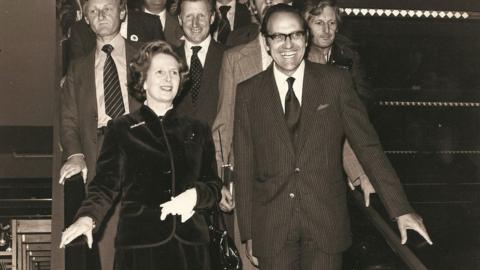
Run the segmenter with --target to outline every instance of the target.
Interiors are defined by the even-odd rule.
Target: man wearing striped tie
[[[72,62],[68,70],[66,82],[61,94],[61,142],[64,156],[66,160],[60,171],[60,183],[62,184],[76,174],[81,173],[84,183],[88,184],[94,177],[96,161],[101,147],[106,126],[108,121],[138,108],[139,104],[129,97],[127,87],[127,64],[137,51],[130,42],[124,39],[120,34],[120,24],[125,17],[126,9],[125,0],[88,0],[85,6],[85,13],[86,19],[96,36],[96,47],[88,54]],[[117,210],[105,224],[96,224],[102,228],[103,235],[99,235],[98,247],[102,269],[107,270],[113,269],[113,261],[114,253],[113,242],[116,232],[118,215]],[[69,267],[68,249],[66,269],[79,269],[77,263]],[[65,194],[66,201],[75,194]],[[92,269],[92,265],[87,265],[86,269]]]

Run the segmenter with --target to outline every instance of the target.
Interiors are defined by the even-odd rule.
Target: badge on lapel
[[[134,42],[137,42],[139,39],[137,35],[133,34],[130,36],[130,40]]]
[[[140,122],[136,124],[130,126],[129,128],[132,129],[145,124],[145,121],[141,121],[143,122]]]

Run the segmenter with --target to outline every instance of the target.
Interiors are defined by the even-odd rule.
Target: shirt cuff
[[[78,156],[83,158],[84,159],[85,159],[85,155],[82,153],[76,153],[71,155],[66,159],[69,160],[73,157],[77,157]]]

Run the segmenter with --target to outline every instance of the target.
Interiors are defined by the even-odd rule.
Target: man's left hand
[[[410,213],[397,217],[397,223],[401,236],[401,241],[402,245],[406,243],[407,241],[407,230],[409,229],[417,231],[431,246],[433,243],[429,236],[429,235],[423,223],[423,219],[417,214],[413,213]]]

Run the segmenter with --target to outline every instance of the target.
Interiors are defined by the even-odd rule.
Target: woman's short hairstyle
[[[337,1],[335,0],[306,0],[304,6],[303,12],[302,12],[304,17],[307,22],[310,20],[312,16],[316,16],[321,15],[325,7],[330,7],[334,9],[335,13],[336,20],[338,25],[341,24],[342,21],[340,13],[339,8],[337,5]]]
[[[140,51],[136,56],[129,64],[130,76],[131,80],[128,86],[129,94],[137,100],[142,103],[146,100],[146,92],[143,86],[147,77],[147,73],[150,67],[153,57],[158,54],[164,54],[172,56],[179,64],[180,81],[177,96],[178,96],[182,89],[187,72],[187,67],[183,59],[179,57],[168,43],[164,41],[154,41],[144,45]]]

